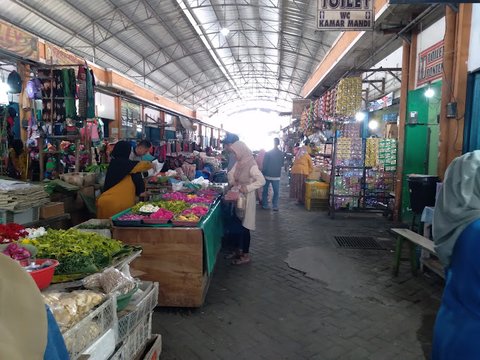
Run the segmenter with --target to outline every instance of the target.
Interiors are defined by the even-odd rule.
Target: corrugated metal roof
[[[98,0],[92,1],[56,0],[3,0],[0,17],[91,60],[95,52],[95,62],[133,76],[135,80],[191,108],[212,112],[235,101],[242,103],[252,99],[290,99],[299,95],[302,86],[338,35],[334,32],[315,33],[316,0],[298,0],[294,1],[274,0],[239,1],[233,0]],[[226,26],[231,32],[225,36],[219,31]]]

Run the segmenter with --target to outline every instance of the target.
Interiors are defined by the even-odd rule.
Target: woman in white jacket
[[[256,218],[256,190],[260,188],[265,184],[265,180],[255,161],[251,150],[242,141],[238,141],[231,145],[231,151],[235,154],[236,162],[234,166],[228,173],[228,177],[229,185],[239,190],[246,198],[245,210],[241,220],[237,216],[235,227],[239,229],[233,233],[237,240],[237,246],[238,250],[229,257],[233,258],[232,264],[238,265],[250,262],[249,250],[250,244],[250,231],[255,230]]]

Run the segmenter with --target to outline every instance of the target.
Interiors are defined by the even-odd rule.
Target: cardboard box
[[[64,203],[62,202],[52,202],[42,206],[40,209],[40,218],[43,219],[47,219],[59,216],[64,214],[65,212]]]

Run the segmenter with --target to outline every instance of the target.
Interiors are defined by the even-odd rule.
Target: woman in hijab
[[[27,177],[27,154],[25,150],[23,141],[19,139],[15,139],[12,143],[12,147],[9,149],[8,156],[8,163],[7,168],[8,176],[13,178],[26,181]]]
[[[40,291],[31,276],[15,261],[0,253],[0,359],[19,360],[29,359],[36,360],[68,360],[69,356],[60,330],[50,310],[45,304]]]
[[[255,230],[256,223],[255,219],[256,215],[256,199],[255,192],[265,184],[265,180],[257,165],[250,149],[242,141],[238,141],[232,144],[230,148],[236,159],[235,166],[227,173],[229,184],[240,191],[246,197],[245,208],[242,219],[239,218],[240,212],[237,212],[237,216],[234,220],[234,227],[236,231],[233,232],[236,239],[237,251],[226,257],[233,259],[231,264],[239,265],[251,262],[250,261],[249,251],[251,236],[249,232]]]
[[[434,332],[432,360],[446,360],[461,359],[467,360],[480,359],[480,243],[480,151],[474,151],[455,159],[447,169],[443,185],[439,195],[435,209],[433,223],[433,235],[437,254],[445,268],[446,274],[446,282],[440,308],[437,315]]]
[[[307,146],[302,146],[295,155],[295,159],[291,169],[290,198],[296,198],[298,202],[303,204],[305,199],[305,182],[307,178],[313,170],[312,160],[308,152]]]
[[[119,141],[115,146],[111,154],[112,159],[109,165],[105,180],[104,189],[102,194],[97,201],[97,218],[104,219],[108,218],[122,211],[131,207],[135,204],[136,197],[145,192],[145,185],[143,180],[142,173],[152,168],[152,163],[144,161],[135,161],[129,160],[131,149],[130,143],[126,141]]]

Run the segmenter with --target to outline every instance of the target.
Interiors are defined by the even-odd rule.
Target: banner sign
[[[39,59],[38,42],[38,38],[33,36],[6,23],[0,22],[0,48],[13,53],[23,58],[27,58],[31,60],[38,61]]]
[[[477,0],[390,0],[389,3],[392,4],[444,4],[449,4],[472,3],[476,3],[479,1]]]
[[[373,0],[317,0],[317,30],[357,31],[373,30],[374,26],[374,19]]]
[[[61,48],[47,42],[46,47],[46,59],[47,63],[51,64],[60,65],[76,65],[76,64],[80,65],[85,63],[85,60]]]
[[[383,97],[374,101],[369,102],[368,107],[368,111],[370,112],[375,111],[391,106],[393,102],[393,92],[391,92]]]
[[[418,63],[417,83],[417,87],[421,85],[425,84],[442,77],[443,71],[444,40],[443,40],[423,51],[419,54]]]

